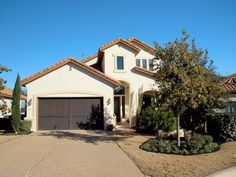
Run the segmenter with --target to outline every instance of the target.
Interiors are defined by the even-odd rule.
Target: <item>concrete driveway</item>
[[[113,137],[108,135],[103,131],[88,131],[80,130],[78,131],[62,131],[52,132],[48,131],[44,132],[37,132],[30,135],[24,136],[0,143],[0,176],[3,177],[73,177],[130,177],[141,177],[145,176],[141,172],[129,158],[117,145],[113,140]]]

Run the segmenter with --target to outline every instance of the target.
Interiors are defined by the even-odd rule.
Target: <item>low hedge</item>
[[[20,123],[19,130],[19,134],[29,134],[31,131],[32,122],[28,120],[21,120]]]
[[[197,134],[188,142],[182,141],[180,147],[177,147],[177,145],[176,140],[172,139],[163,139],[159,140],[155,139],[151,139],[145,142],[141,145],[140,144],[140,148],[146,151],[160,153],[170,154],[187,155],[193,155],[207,153],[214,152],[218,150],[219,150],[219,144],[213,142],[213,138],[211,136],[207,135],[202,136],[202,135]]]

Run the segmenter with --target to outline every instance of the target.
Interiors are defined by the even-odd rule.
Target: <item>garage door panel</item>
[[[71,114],[70,121],[70,128],[72,129],[76,129],[82,127],[87,124],[97,124],[96,120],[98,118],[96,117],[101,117],[101,108],[100,103],[101,105],[101,99],[97,99],[97,98],[95,99],[71,99],[70,102],[70,116]],[[94,109],[95,108],[99,109],[99,113],[98,110],[95,114]],[[97,128],[103,128],[99,124]],[[102,119],[98,120],[97,121],[102,121],[100,120]],[[97,115],[99,114],[100,116]],[[97,116],[94,116],[95,115]]]
[[[39,129],[46,130],[64,129],[68,129],[69,128],[68,123],[69,100],[65,99],[40,99],[39,102]]]
[[[42,130],[66,129],[77,129],[82,127],[81,125],[87,125],[92,122],[96,124],[96,128],[103,128],[103,119],[102,102],[102,98],[44,98],[39,100],[39,124],[38,128]]]
[[[41,121],[43,124],[40,129],[45,130],[63,130],[68,129],[68,117],[47,117],[42,119],[41,120]]]
[[[57,99],[53,100],[47,99],[42,99],[41,101],[40,99],[39,108],[40,106],[39,116],[45,116],[43,117],[52,116],[58,117],[56,116],[68,116],[68,107],[69,109],[68,101],[70,100],[62,99]]]

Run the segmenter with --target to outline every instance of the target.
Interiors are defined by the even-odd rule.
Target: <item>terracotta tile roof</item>
[[[115,85],[120,85],[120,82],[116,80],[93,68],[80,61],[73,57],[69,57],[65,59],[37,73],[21,81],[21,85],[25,86],[27,84],[49,73],[69,63],[73,63],[88,71],[93,73],[98,76],[106,80],[107,80]]]
[[[223,84],[222,85],[224,89],[228,92],[236,92],[236,73],[231,75],[230,75],[224,78]]]
[[[127,46],[128,46],[137,52],[141,51],[140,50],[139,48],[125,40],[126,39],[121,38],[117,38],[117,39],[111,41],[100,47],[99,50],[102,51],[118,43],[121,43]]]
[[[135,43],[147,49],[150,53],[155,54],[155,48],[154,48],[147,44],[141,41],[134,37],[132,37],[127,40],[131,43]]]
[[[99,48],[100,53],[101,52],[110,47],[118,43],[121,43],[127,46],[128,46],[137,52],[141,51],[140,50],[140,49],[131,43],[122,38],[118,38],[116,39],[111,41],[103,45]],[[85,63],[97,57],[98,55],[99,54],[96,54],[92,55],[82,60],[83,63]]]
[[[12,98],[13,92],[13,90],[5,87],[4,89],[0,90],[0,96],[3,97]],[[21,94],[21,99],[23,100],[27,100],[27,96],[23,94]]]
[[[99,55],[96,54],[94,54],[82,60],[83,63],[85,63],[97,57]]]
[[[154,72],[140,67],[136,66],[133,68],[133,69],[139,72],[146,74],[150,76],[154,76]]]

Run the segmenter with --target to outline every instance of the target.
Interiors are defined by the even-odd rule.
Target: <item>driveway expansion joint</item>
[[[29,177],[30,174],[34,168],[48,156],[56,147],[59,143],[58,141],[56,144],[55,142],[55,145],[50,149],[49,150],[49,151],[44,154],[39,160],[40,161],[38,161],[33,165],[29,171],[27,171],[25,177]]]

